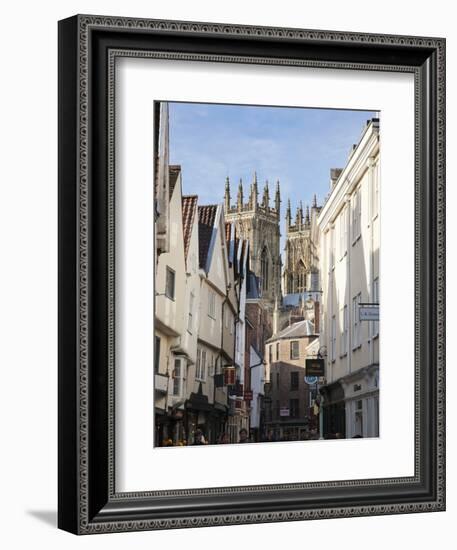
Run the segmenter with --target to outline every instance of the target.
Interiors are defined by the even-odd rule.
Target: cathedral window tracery
[[[268,252],[266,247],[264,247],[261,254],[261,274],[262,288],[263,292],[268,290],[269,282],[269,269]]]
[[[297,292],[301,293],[305,291],[306,287],[306,275],[307,275],[305,266],[303,262],[304,261],[300,261],[297,268],[297,279],[296,292]]]

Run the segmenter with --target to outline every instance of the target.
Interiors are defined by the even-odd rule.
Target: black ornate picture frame
[[[202,23],[78,15],[59,22],[59,431],[59,480],[58,527],[77,534],[175,528],[435,511],[445,510],[445,189],[445,39],[433,38]],[[281,65],[413,73],[414,77],[415,115],[415,407],[415,476],[409,477],[217,488],[208,488],[132,493],[116,493],[114,482],[114,185],[114,63],[116,56]]]

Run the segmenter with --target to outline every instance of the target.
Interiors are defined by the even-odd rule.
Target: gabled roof
[[[259,279],[253,272],[249,270],[248,273],[248,279],[247,290],[246,299],[257,299],[261,298],[260,283]]]
[[[218,205],[208,205],[198,206],[199,228],[199,266],[203,269],[207,270],[208,259],[211,249],[211,245],[215,237],[216,229],[214,225],[215,223]]]
[[[181,171],[181,166],[179,165],[169,165],[168,169],[169,171],[169,199],[171,199],[177,181],[180,173]]]
[[[190,244],[192,229],[194,224],[195,216],[197,209],[198,195],[192,195],[190,196],[182,196],[182,209],[183,231],[184,250],[185,256],[186,261]]]
[[[267,341],[273,341],[279,339],[286,338],[298,338],[308,336],[315,336],[314,325],[311,321],[307,320],[302,320],[291,325],[287,327],[275,335]]]

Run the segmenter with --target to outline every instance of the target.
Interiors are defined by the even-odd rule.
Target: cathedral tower
[[[259,278],[262,295],[269,309],[273,312],[276,299],[281,299],[281,267],[280,244],[280,184],[277,180],[274,201],[274,206],[270,205],[270,194],[268,182],[266,182],[259,203],[259,194],[257,176],[255,172],[246,204],[244,200],[243,185],[241,179],[238,188],[237,201],[235,205],[231,205],[230,194],[230,185],[227,179],[224,200],[225,218],[227,222],[233,222],[235,225],[237,238],[249,240],[250,248],[250,255],[249,259],[251,271]]]
[[[294,294],[307,292],[314,292],[319,290],[319,240],[317,232],[317,217],[321,209],[317,204],[317,199],[315,194],[311,210],[308,205],[304,214],[302,203],[297,208],[294,225],[292,221],[292,214],[289,200],[286,215],[286,229],[285,262],[283,277],[283,284],[284,294]]]

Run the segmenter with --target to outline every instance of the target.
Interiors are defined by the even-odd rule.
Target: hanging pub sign
[[[321,377],[325,376],[325,367],[323,358],[306,358],[306,376],[309,377],[314,376]]]

